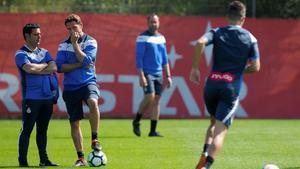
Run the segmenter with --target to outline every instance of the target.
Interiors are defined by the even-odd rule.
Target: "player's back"
[[[229,26],[218,28],[213,30],[213,39],[212,43],[214,44],[214,48],[213,52],[214,54],[212,72],[223,72],[233,74],[238,81],[242,74],[248,59],[253,53],[253,46],[257,41],[253,35],[248,31],[239,26],[229,25]]]

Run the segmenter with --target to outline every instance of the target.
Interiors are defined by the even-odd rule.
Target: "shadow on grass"
[[[25,168],[23,169],[28,168],[26,169],[31,168],[42,168],[39,166],[32,166],[26,167],[12,166],[0,166],[0,168]]]
[[[127,136],[100,136],[100,139],[112,139],[116,138],[117,139],[122,138],[133,139],[140,138],[138,137],[133,135],[131,136],[125,135]]]
[[[112,139],[116,138],[114,139],[125,138],[139,138],[133,135],[131,136],[126,135],[122,136],[123,135],[116,135],[114,136],[101,136],[99,137],[100,141],[102,139],[106,139],[110,138],[108,139]],[[63,137],[58,136],[58,137],[56,136],[51,138],[60,139],[69,139],[72,137],[70,136],[61,136]],[[89,138],[91,137],[89,136],[83,136],[84,139]]]

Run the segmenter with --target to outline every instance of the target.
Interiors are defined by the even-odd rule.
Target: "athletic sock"
[[[84,153],[82,151],[78,151],[80,152],[77,152],[78,159],[80,159],[84,158]]]
[[[98,139],[98,133],[96,132],[92,132],[91,136],[92,134],[92,140]]]
[[[157,122],[157,120],[151,120],[151,126],[150,133],[152,133],[156,132]]]
[[[134,117],[134,122],[139,122],[141,120],[142,116],[142,114],[138,112],[137,111],[135,118]]]
[[[203,154],[207,156],[209,146],[211,145],[209,144],[204,144],[203,149]]]
[[[206,169],[210,169],[210,168],[212,165],[214,161],[213,157],[209,156],[207,156],[205,166]]]

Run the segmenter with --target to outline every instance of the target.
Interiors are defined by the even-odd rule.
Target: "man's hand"
[[[73,44],[77,43],[80,37],[80,33],[75,31],[72,31],[71,34],[71,43]]]
[[[199,85],[200,79],[200,73],[199,69],[196,68],[192,68],[192,69],[190,73],[190,81],[191,81],[196,84]]]
[[[171,77],[167,77],[166,86],[168,88],[170,88],[172,85],[172,81]]]
[[[147,80],[146,79],[144,75],[141,75],[139,79],[140,86],[144,88],[144,87],[148,86]]]
[[[94,68],[95,67],[95,63],[93,62],[88,65],[83,68],[87,69]]]

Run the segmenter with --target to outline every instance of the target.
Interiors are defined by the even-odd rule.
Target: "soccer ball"
[[[89,166],[93,167],[97,167],[106,165],[107,163],[107,158],[104,152],[102,151],[93,151],[89,153],[88,158],[88,162]]]
[[[279,169],[279,167],[273,164],[267,164],[262,168],[265,169]]]

